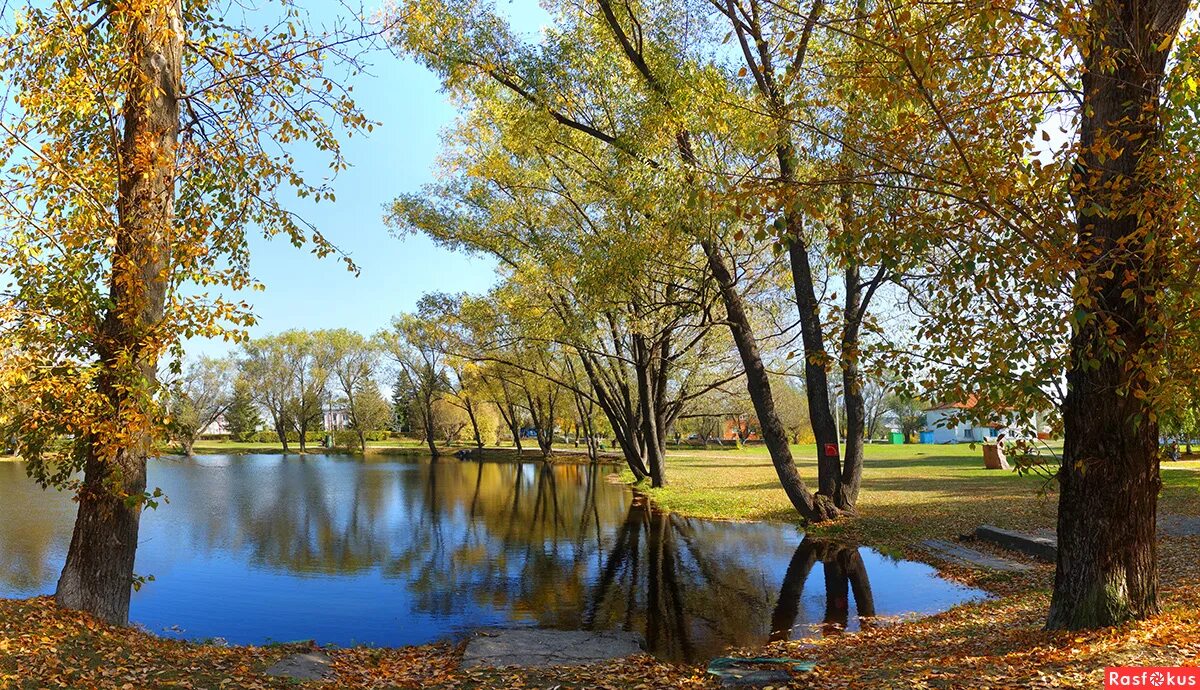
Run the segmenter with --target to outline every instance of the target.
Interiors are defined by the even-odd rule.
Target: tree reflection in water
[[[623,629],[643,633],[652,652],[664,658],[698,661],[732,647],[813,634],[835,634],[866,621],[876,609],[860,549],[806,538],[789,525],[710,522],[666,513],[606,477],[613,468],[594,465],[511,464],[265,456],[213,457],[152,462],[150,482],[166,490],[171,502],[146,515],[136,572],[157,578],[134,597],[133,619],[155,630],[177,625],[189,637],[221,636],[235,643],[311,638],[330,643],[413,644],[452,637],[481,626],[530,625],[566,629]],[[5,501],[0,538],[0,596],[27,596],[51,591],[71,527],[71,505],[66,496],[41,493],[14,464],[0,472],[0,495]],[[868,551],[872,567],[889,573],[894,614],[922,602],[909,581],[941,596],[939,608],[970,598],[971,591],[935,579],[925,565],[904,570]],[[10,510],[10,506],[37,506],[42,510]]]
[[[730,560],[707,550],[705,541],[696,538],[693,521],[662,511],[640,495],[635,496],[586,606],[584,628],[619,628],[644,632],[649,649],[661,657],[684,660],[705,659],[731,646],[744,646],[789,639],[807,633],[802,613],[805,588],[818,561],[824,568],[824,617],[821,627],[823,634],[837,634],[845,630],[850,620],[850,591],[860,622],[876,613],[865,565],[857,547],[835,542],[804,538],[796,548],[777,592],[762,588],[763,574],[755,569],[753,561]]]

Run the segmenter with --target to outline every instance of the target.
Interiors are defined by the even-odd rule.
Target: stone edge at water
[[[330,666],[330,658],[320,651],[294,654],[281,659],[266,669],[266,674],[271,676],[289,678],[302,681],[315,681],[328,679],[333,675]]]
[[[524,628],[482,630],[468,642],[462,661],[462,668],[540,667],[584,665],[622,658],[642,653],[644,646],[642,637],[637,633],[616,631],[566,631]]]

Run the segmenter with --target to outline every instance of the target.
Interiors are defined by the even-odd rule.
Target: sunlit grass
[[[867,445],[858,515],[816,531],[857,538],[882,548],[903,550],[928,537],[949,538],[972,532],[979,524],[991,524],[1010,529],[1049,530],[1055,526],[1057,502],[1056,483],[1044,472],[1023,475],[1010,471],[984,469],[981,447],[967,445]],[[754,446],[733,450],[677,450],[668,454],[666,487],[656,489],[640,486],[662,507],[685,514],[716,519],[798,521],[798,515],[779,484],[778,477],[764,446]],[[1164,463],[1161,512],[1200,514],[1200,472],[1193,471],[1200,462]],[[791,447],[803,480],[814,490],[817,481],[815,445]],[[624,479],[633,481],[627,471]]]

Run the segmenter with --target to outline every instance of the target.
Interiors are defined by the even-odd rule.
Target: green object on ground
[[[905,437],[903,433],[899,432],[890,432],[890,440],[891,444],[896,445],[902,445],[905,441]]]
[[[788,665],[792,671],[812,671],[816,666],[815,662],[791,658],[753,657],[745,658],[719,657],[711,660],[707,668],[707,673],[721,678],[732,677],[740,677],[739,670],[747,673],[754,672],[754,669],[745,668],[746,665],[761,664],[767,664]]]

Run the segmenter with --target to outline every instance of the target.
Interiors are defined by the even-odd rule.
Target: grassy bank
[[[887,550],[904,550],[927,537],[954,538],[984,523],[1020,530],[1053,529],[1056,517],[1057,498],[1054,483],[1041,474],[1021,476],[1014,472],[984,469],[981,448],[964,445],[871,445],[866,448],[858,516],[815,531],[831,536],[851,537]],[[797,516],[781,487],[765,447],[754,446],[739,450],[704,451],[696,449],[669,453],[666,468],[668,486],[656,489],[639,486],[664,508],[692,516],[718,519],[795,521]],[[1164,463],[1160,512],[1200,515],[1200,461]],[[815,445],[792,447],[802,478],[813,488],[817,479]],[[624,479],[633,481],[627,470]]]

